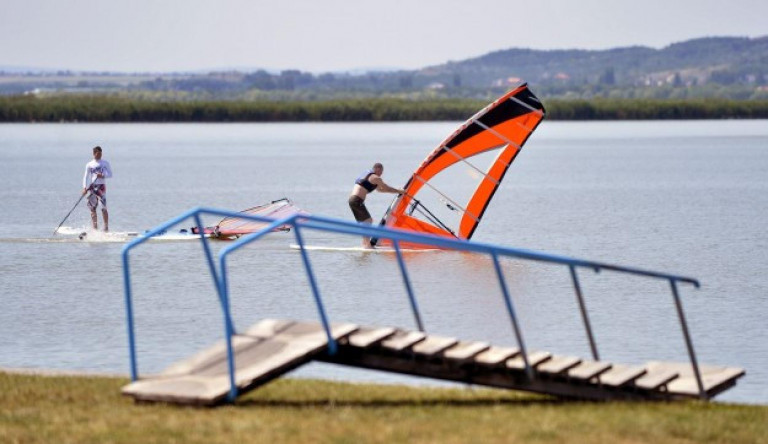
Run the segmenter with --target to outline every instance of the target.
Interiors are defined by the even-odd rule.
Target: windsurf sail
[[[507,171],[530,136],[545,116],[545,110],[541,102],[528,88],[527,84],[522,84],[502,96],[472,116],[433,150],[414,172],[403,188],[407,193],[395,198],[381,222],[384,226],[468,240],[472,237]]]
[[[261,222],[249,219],[234,217],[228,217],[223,219],[215,227],[206,227],[203,232],[210,235],[215,238],[234,238],[261,230],[269,224],[268,222]],[[282,198],[271,202],[267,204],[247,209],[240,212],[242,214],[261,216],[276,220],[291,216],[295,214],[308,214],[293,204],[293,202],[286,198]],[[290,231],[290,226],[285,225],[275,228],[275,231]],[[198,234],[198,228],[192,228],[192,233]]]

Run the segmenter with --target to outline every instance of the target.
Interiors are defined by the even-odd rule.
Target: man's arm
[[[110,163],[108,161],[104,161],[104,168],[102,169],[102,173],[101,177],[104,178],[110,178],[113,176]]]
[[[377,185],[377,191],[389,193],[400,194],[405,194],[405,190],[394,188],[385,183],[379,176],[372,175],[369,179],[369,183],[370,182]]]
[[[83,187],[84,191],[88,189],[88,188],[91,184],[91,177],[88,165],[86,165],[83,180]]]

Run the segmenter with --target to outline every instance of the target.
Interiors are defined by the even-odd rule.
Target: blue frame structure
[[[699,288],[699,282],[693,278],[549,254],[523,249],[519,249],[373,226],[337,219],[313,215],[295,215],[279,220],[213,208],[198,207],[187,211],[147,232],[123,247],[122,254],[125,298],[131,379],[135,381],[139,378],[136,350],[129,252],[136,247],[188,219],[193,219],[197,226],[207,264],[217,292],[223,315],[230,387],[227,400],[233,403],[238,394],[236,383],[232,338],[236,333],[230,310],[227,270],[227,259],[230,254],[260,239],[278,227],[289,226],[293,230],[321,323],[328,338],[328,353],[335,354],[338,346],[331,333],[330,324],[310,260],[304,245],[303,230],[313,230],[358,236],[374,237],[391,240],[416,324],[419,330],[425,330],[400,246],[401,241],[444,249],[470,252],[490,256],[494,265],[500,288],[518,346],[522,353],[526,372],[529,378],[535,377],[527,355],[522,333],[498,258],[503,257],[551,263],[569,267],[576,294],[594,360],[600,360],[576,271],[578,267],[591,269],[597,272],[605,270],[669,281],[682,331],[701,398],[706,396],[698,364],[679,295],[677,283],[687,283]],[[202,215],[247,219],[268,223],[262,230],[244,236],[219,251],[217,268],[208,240],[203,233]]]

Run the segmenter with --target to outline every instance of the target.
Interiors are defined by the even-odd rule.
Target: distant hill
[[[676,87],[704,85],[708,83],[723,85],[768,85],[768,36],[759,38],[713,37],[696,39],[670,45],[661,49],[636,46],[598,51],[578,50],[559,50],[545,51],[525,49],[511,49],[493,52],[476,58],[424,68],[416,72],[416,76],[423,78],[425,82],[441,82],[446,85],[459,84],[466,87],[479,88],[516,82],[520,79],[555,90],[590,85],[635,87],[672,85]]]
[[[527,81],[541,98],[588,99],[595,97],[622,98],[657,98],[686,99],[693,98],[768,99],[768,36],[756,38],[732,37],[705,37],[672,44],[660,49],[636,46],[603,50],[536,50],[516,48],[492,52],[478,57],[431,66],[416,70],[377,71],[315,74],[298,70],[244,72],[235,70],[206,73],[144,73],[140,74],[59,72],[26,75],[17,71],[0,73],[0,94],[21,94],[118,93],[149,100],[316,100],[377,97],[420,98],[464,98],[487,99],[496,96],[521,81]]]

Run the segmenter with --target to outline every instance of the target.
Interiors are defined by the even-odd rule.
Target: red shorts
[[[102,211],[107,209],[106,191],[106,187],[103,183],[98,185],[93,185],[91,189],[91,193],[88,198],[88,206],[91,211],[95,211],[100,202],[102,206]]]

